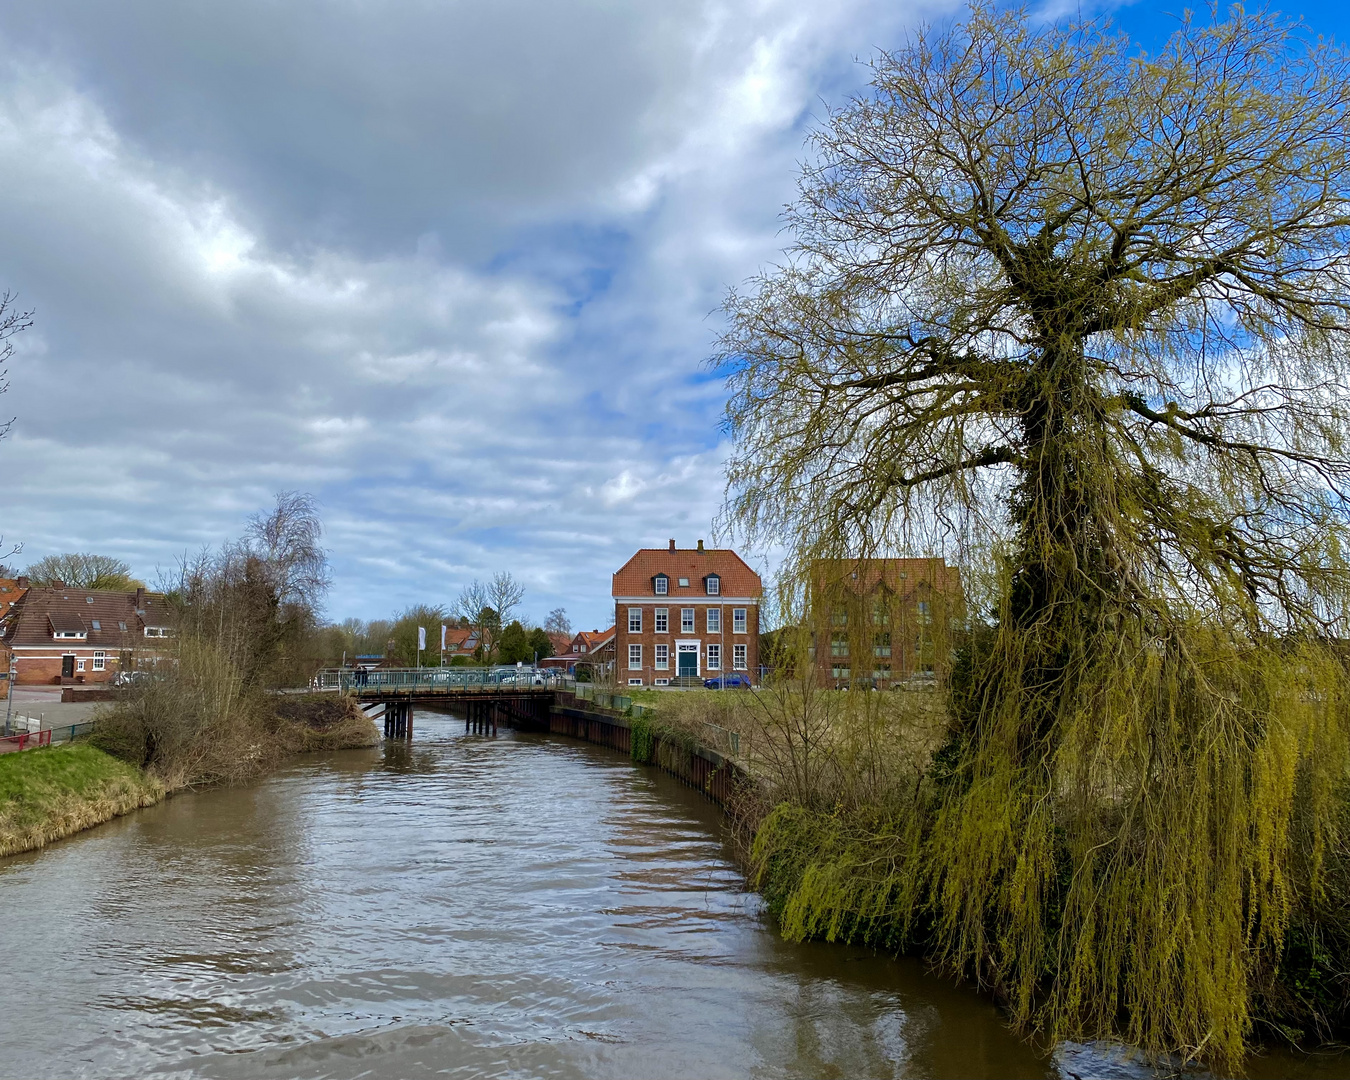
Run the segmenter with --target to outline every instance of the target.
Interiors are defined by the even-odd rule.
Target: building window
[[[735,608],[733,611],[733,629],[734,633],[742,634],[747,632],[747,609],[743,608]]]
[[[81,672],[85,670],[85,660],[80,658],[77,662],[77,671],[81,671]]]
[[[95,671],[101,671],[105,670],[106,661],[105,652],[101,651],[94,651],[93,658],[92,669]]]
[[[689,579],[686,577],[679,577],[678,580],[678,585],[685,588],[689,587]]]
[[[627,680],[629,686],[642,686],[644,681],[640,678],[631,678]]]
[[[695,632],[695,608],[681,608],[681,632],[688,634]]]
[[[639,644],[630,644],[628,665],[630,670],[640,670],[642,667],[642,646]]]
[[[891,664],[878,664],[873,668],[872,677],[876,680],[889,681],[891,677]]]
[[[98,619],[92,619],[91,622],[92,629],[97,631],[101,629],[101,621]]]
[[[849,657],[849,645],[847,635],[836,634],[831,637],[831,657]]]
[[[707,595],[720,595],[720,577],[714,574],[706,576],[705,581],[706,591]]]
[[[118,626],[119,626],[119,630],[123,632],[127,631],[127,623],[124,621],[119,621]]]
[[[849,666],[836,665],[831,666],[831,676],[836,679],[846,679],[850,678],[851,670]]]
[[[738,644],[733,646],[733,666],[735,670],[742,671],[747,670],[747,646],[743,644]]]
[[[658,678],[654,679],[653,686],[669,686],[669,678]]]
[[[880,658],[888,658],[892,655],[891,636],[889,633],[880,633],[875,636],[874,650],[874,656]]]
[[[707,632],[710,634],[721,634],[721,610],[715,607],[709,607],[707,610]]]
[[[654,612],[654,632],[660,634],[668,633],[668,608],[656,608]]]
[[[628,629],[629,633],[642,633],[642,608],[628,608]]]
[[[667,670],[669,666],[669,646],[666,644],[656,644],[654,647],[654,665],[656,670]]]
[[[831,616],[832,625],[839,627],[844,627],[848,625],[848,613],[846,608],[837,606],[832,609]]]
[[[920,601],[916,604],[918,616],[919,623],[925,623],[929,622],[931,617],[929,601]]]
[[[669,580],[667,576],[663,574],[658,574],[654,579],[654,590],[656,595],[668,595],[668,584]]]
[[[147,626],[145,629],[145,637],[169,637],[168,629],[163,627],[155,627]]]
[[[872,616],[874,625],[884,627],[890,625],[890,611],[889,606],[879,599],[874,602]]]
[[[720,644],[709,644],[707,647],[707,667],[711,670],[720,670]]]

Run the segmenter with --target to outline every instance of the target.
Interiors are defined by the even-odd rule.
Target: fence
[[[575,680],[561,671],[500,666],[487,668],[469,668],[465,667],[355,670],[349,669],[319,671],[312,688],[319,690],[340,690],[391,689],[402,691],[498,688],[571,689]]]
[[[29,730],[27,726],[29,717],[18,717],[19,725],[12,722],[0,726],[0,754],[45,746],[72,741],[76,738],[90,733],[95,727],[95,721],[57,725]]]

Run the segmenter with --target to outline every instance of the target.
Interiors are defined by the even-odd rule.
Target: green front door
[[[677,655],[677,673],[679,677],[697,677],[698,661],[696,647],[680,646]]]

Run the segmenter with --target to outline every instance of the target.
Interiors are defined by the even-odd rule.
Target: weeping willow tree
[[[961,26],[918,33],[904,49],[875,59],[870,90],[827,116],[786,218],[794,240],[786,261],[731,296],[719,361],[732,387],[728,517],[748,538],[785,544],[803,575],[813,559],[952,543],[988,583],[997,618],[953,713],[947,763],[875,888],[796,895],[797,928],[820,926],[840,899],[921,923],[935,954],[1001,992],[1020,1024],[1053,1037],[1123,1035],[1153,1051],[1180,1050],[1231,1067],[1250,1036],[1253,997],[1278,970],[1291,912],[1326,907],[1324,861],[1339,842],[1333,809],[1346,772],[1346,674],[1335,644],[1345,623],[1350,343],[1350,70],[1340,51],[1292,26],[1235,9],[1228,21],[1184,22],[1155,56],[1095,23],[1035,29],[1026,15],[975,8]]]

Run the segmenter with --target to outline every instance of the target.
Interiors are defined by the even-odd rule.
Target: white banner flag
[[[426,647],[426,631],[424,627],[418,626],[418,649],[423,651]]]
[[[440,647],[443,652],[446,648],[446,625],[441,623],[441,642]]]

